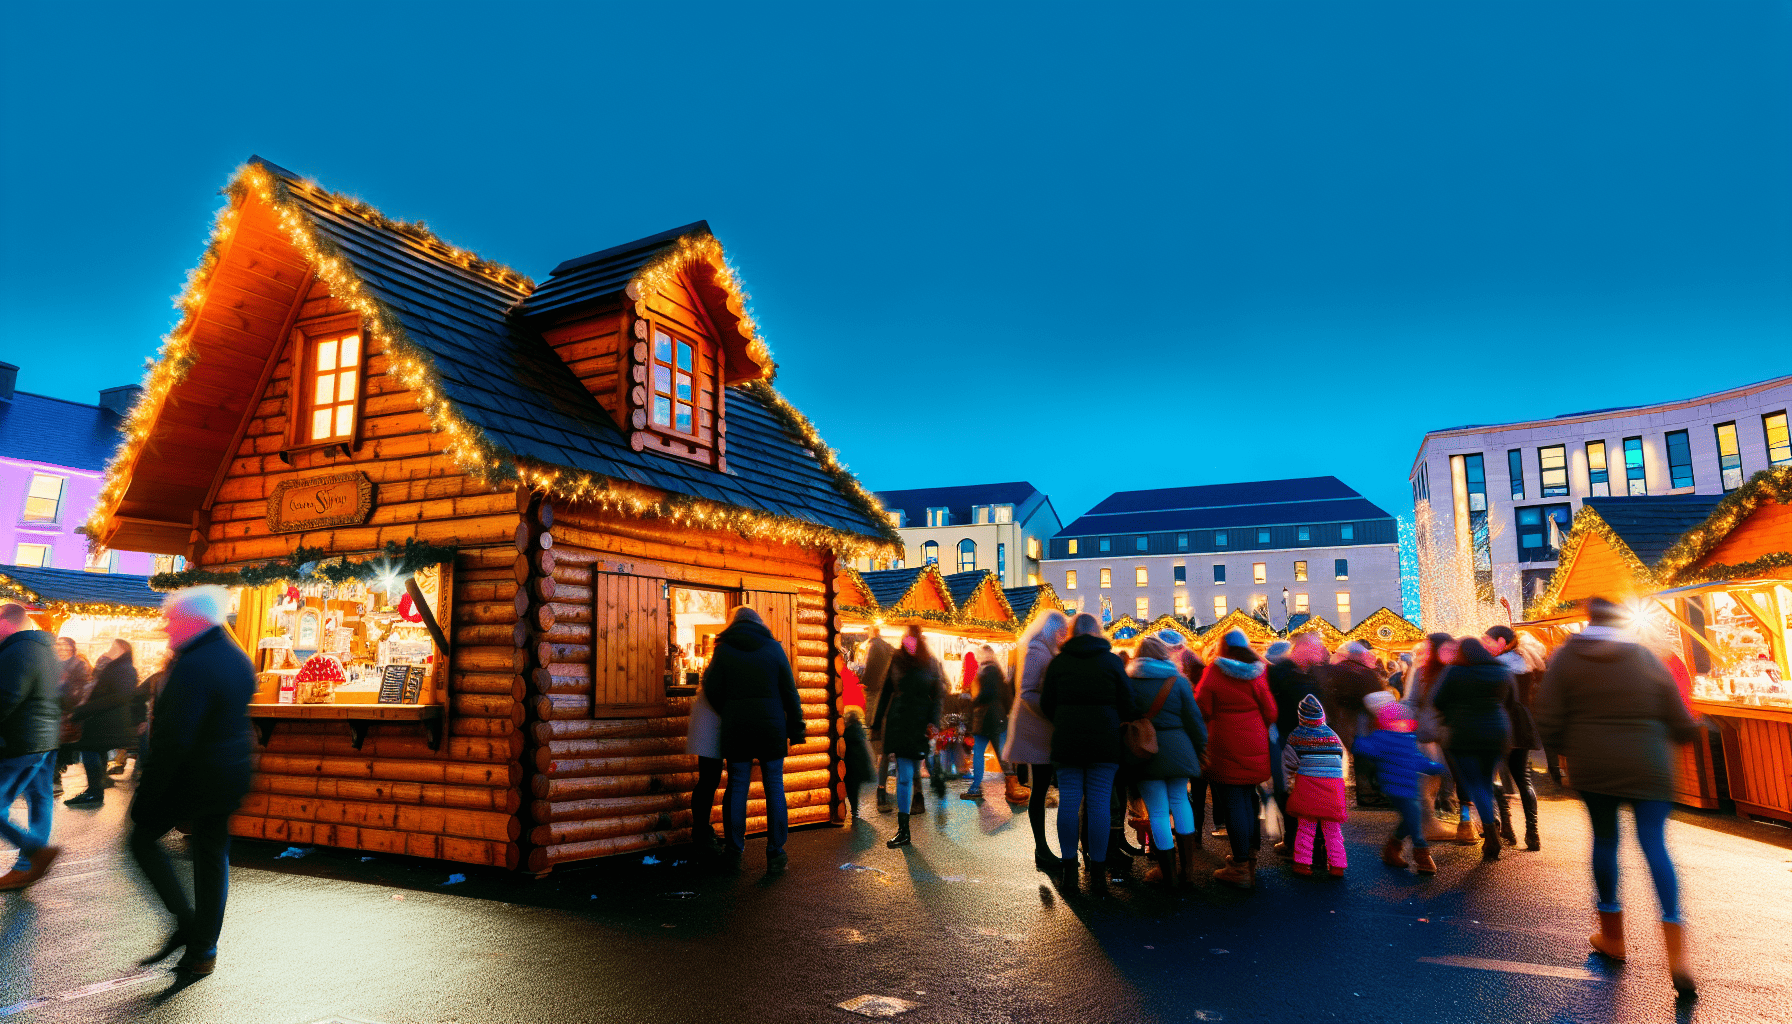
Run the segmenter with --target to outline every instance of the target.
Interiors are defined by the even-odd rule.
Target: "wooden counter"
[[[1696,699],[1689,702],[1694,713],[1708,716],[1721,727],[1729,793],[1739,814],[1752,815],[1792,823],[1792,709]]]
[[[361,750],[370,722],[420,722],[428,735],[430,750],[440,750],[443,710],[440,704],[413,705],[397,704],[324,703],[320,704],[252,703],[248,707],[249,716],[256,727],[262,747],[267,746],[276,724],[281,721],[342,721],[347,723],[351,732],[354,750]]]

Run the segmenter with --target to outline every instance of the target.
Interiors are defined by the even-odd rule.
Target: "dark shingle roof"
[[[56,568],[0,565],[0,594],[12,589],[5,580],[10,580],[35,594],[43,601],[60,601],[76,604],[86,603],[124,605],[147,608],[160,608],[165,594],[149,589],[147,577],[135,575],[96,573]]]
[[[973,596],[976,590],[992,572],[988,570],[972,570],[943,576],[955,604],[962,605]]]
[[[1039,491],[1027,482],[999,483],[878,491],[876,495],[887,511],[901,509],[905,515],[905,526],[917,526],[926,524],[926,510],[930,508],[949,508],[952,526],[972,523],[972,506],[1007,504],[1015,505],[1017,521],[1023,506]]]
[[[891,606],[912,588],[917,578],[925,571],[925,567],[869,571],[860,574],[879,606],[884,607]]]
[[[656,254],[686,234],[711,232],[706,220],[697,222],[564,262],[554,268],[548,281],[532,293],[522,307],[524,315],[538,316],[585,304],[597,299],[621,293],[631,278]]]
[[[1026,622],[1044,587],[1039,585],[1009,588],[1004,588],[1003,592],[1015,614],[1018,621]]]
[[[1584,499],[1584,505],[1593,509],[1645,565],[1652,565],[1689,530],[1704,522],[1723,499],[1724,495],[1680,494],[1618,497],[1591,497]]]
[[[1334,476],[1116,492],[1059,532],[1061,536],[1082,536],[1107,533],[1142,533],[1167,530],[1359,521],[1390,518],[1388,513],[1361,496]]]
[[[0,401],[0,456],[79,470],[102,472],[120,441],[121,416],[100,407],[16,391],[11,401]]]
[[[747,385],[728,389],[728,472],[631,448],[628,438],[543,339],[523,322],[519,310],[528,293],[526,284],[498,279],[448,262],[411,237],[334,208],[329,196],[287,171],[258,160],[263,167],[281,177],[320,233],[340,247],[367,288],[398,315],[407,335],[433,358],[443,393],[469,422],[514,457],[600,475],[611,479],[799,520],[829,529],[881,539],[888,536],[888,525],[848,495],[812,452],[789,433],[783,417]],[[571,263],[610,266],[612,249]],[[622,247],[634,254],[652,239]],[[656,244],[640,254],[642,260],[664,246]],[[667,233],[673,239],[690,228]]]

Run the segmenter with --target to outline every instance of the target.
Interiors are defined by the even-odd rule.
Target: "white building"
[[[1277,629],[1293,617],[1318,614],[1345,631],[1381,607],[1401,609],[1400,566],[1395,519],[1333,476],[1324,477],[1116,492],[1052,538],[1043,575],[1067,605],[1113,619],[1128,614],[1144,622],[1163,614],[1183,615],[1196,624],[1209,624],[1233,610],[1258,613]]]
[[[1737,489],[1754,472],[1792,462],[1787,415],[1792,403],[1792,377],[1782,377],[1713,394],[1653,405],[1597,410],[1511,424],[1467,426],[1428,432],[1409,472],[1421,545],[1454,546],[1457,564],[1472,572],[1484,598],[1506,599],[1517,615],[1538,595],[1555,569],[1559,539],[1586,496],[1721,494]]]
[[[1025,481],[875,492],[904,540],[905,558],[886,564],[874,564],[870,558],[858,560],[860,569],[894,568],[936,562],[946,574],[982,569],[996,571],[1004,588],[1038,584],[1045,541],[1057,532],[1061,525],[1048,497]]]

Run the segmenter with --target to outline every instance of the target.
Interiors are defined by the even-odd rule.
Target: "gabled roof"
[[[944,579],[955,604],[962,605],[974,595],[977,589],[994,575],[990,570],[972,570],[944,575]]]
[[[1005,629],[1018,624],[1019,617],[1010,604],[1000,583],[1000,579],[993,570],[984,569],[956,573],[943,576],[961,620],[971,621],[975,602],[980,591],[988,594],[998,617],[986,620],[983,625],[999,624]]]
[[[1003,592],[1015,614],[1017,621],[1024,627],[1030,623],[1036,612],[1042,612],[1048,609],[1062,610],[1063,606],[1050,583],[1009,588],[1004,588]]]
[[[627,285],[652,258],[685,235],[712,234],[707,220],[699,221],[563,262],[551,271],[549,280],[531,294],[522,307],[526,315],[539,316],[622,294]]]
[[[1360,641],[1373,647],[1388,650],[1416,643],[1426,635],[1422,629],[1389,608],[1384,606],[1371,613],[1353,627],[1343,638],[1348,641]]]
[[[1284,629],[1282,635],[1291,638],[1299,634],[1310,632],[1318,634],[1327,648],[1335,648],[1344,638],[1345,634],[1322,615],[1312,615],[1304,613],[1291,616],[1288,624]]]
[[[858,572],[858,577],[865,585],[876,601],[878,607],[892,607],[912,590],[921,577],[930,567],[924,564],[920,567]]]
[[[1023,521],[1034,497],[1043,498],[1042,494],[1028,482],[1011,482],[877,491],[876,496],[886,510],[903,510],[907,527],[921,526],[926,523],[926,510],[930,508],[946,508],[950,509],[951,525],[969,525],[972,521],[973,506],[1011,504],[1015,507],[1015,522]]]
[[[1250,641],[1268,644],[1276,639],[1276,633],[1269,627],[1241,609],[1234,609],[1214,623],[1201,628],[1199,635],[1203,642],[1217,642],[1229,631],[1233,629],[1242,630]]]
[[[47,567],[0,565],[0,596],[19,598],[52,612],[123,616],[157,615],[165,595],[149,588],[147,576],[98,573]]]
[[[1788,528],[1785,506],[1792,506],[1792,465],[1759,471],[1740,488],[1723,498],[1704,521],[1690,528],[1655,564],[1656,574],[1665,582],[1688,583],[1700,580],[1735,578],[1764,572],[1783,571],[1792,564],[1792,529]]]
[[[1060,536],[1155,532],[1169,530],[1358,521],[1389,518],[1389,514],[1334,477],[1317,477],[1116,492],[1060,531]]]
[[[1653,565],[1689,530],[1705,521],[1723,499],[1723,495],[1679,494],[1663,495],[1611,497],[1590,497],[1583,499],[1584,506],[1593,508],[1599,516],[1645,565]]]
[[[9,458],[92,472],[102,472],[122,440],[120,430],[123,420],[121,416],[102,407],[16,391],[10,401],[0,400],[0,457]]]

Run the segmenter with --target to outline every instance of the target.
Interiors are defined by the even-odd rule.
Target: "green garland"
[[[1792,568],[1792,550],[1772,553],[1751,561],[1734,565],[1715,564],[1682,573],[1675,578],[1675,583],[1682,586],[1702,583],[1717,582],[1766,574],[1775,570]]]
[[[180,572],[160,573],[150,577],[149,584],[152,589],[164,591],[204,585],[215,585],[230,588],[263,586],[279,583],[311,584],[325,582],[338,585],[349,582],[369,582],[385,574],[407,575],[425,567],[452,560],[459,549],[454,546],[439,546],[408,537],[403,545],[389,541],[380,554],[367,561],[324,561],[331,556],[319,549],[298,548],[285,560],[270,562],[238,570],[221,572],[195,567]]]

